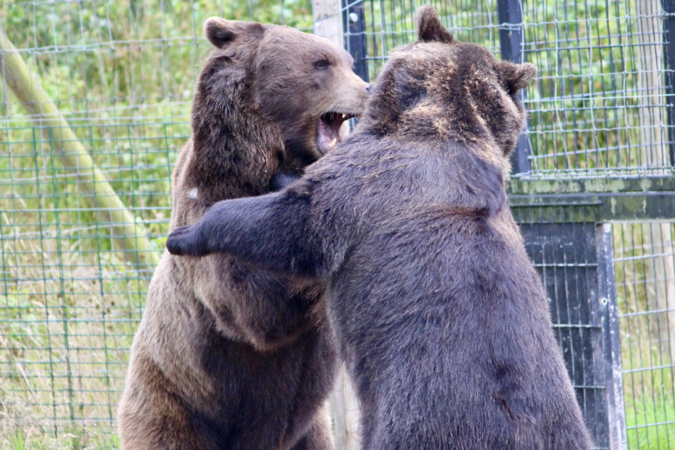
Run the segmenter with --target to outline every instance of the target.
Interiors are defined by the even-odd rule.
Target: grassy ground
[[[674,224],[632,224],[617,224],[613,227],[616,282],[621,338],[624,394],[628,442],[631,449],[662,449],[675,448],[675,368],[673,364],[675,353],[675,330],[671,328],[675,318],[674,312],[669,312],[666,300],[675,287],[672,280],[673,249],[672,238],[675,234]]]
[[[61,265],[75,266],[73,280],[49,272],[48,253],[41,248],[33,254],[37,261],[24,258],[21,262],[21,287],[3,298],[0,308],[0,358],[0,447],[11,449],[36,448],[43,449],[116,448],[115,438],[109,434],[115,420],[115,409],[123,383],[132,338],[140,318],[147,282],[122,264],[101,263],[100,274],[85,265],[77,266],[78,261],[69,261],[73,254],[62,256]],[[32,268],[39,273],[29,274],[27,268]]]
[[[650,396],[634,399],[627,399],[626,406],[626,420],[629,428],[627,434],[629,449],[659,450],[675,448],[675,404],[675,398],[672,394],[665,397],[659,396],[655,399]],[[657,423],[664,423],[661,425],[653,425]]]
[[[624,374],[623,381],[628,444],[629,449],[661,450],[675,448],[675,386],[673,382],[675,375],[675,370],[669,362],[660,358],[659,347],[651,349],[653,358],[650,358],[650,366],[663,368],[640,368],[636,363],[636,368],[629,372]],[[626,336],[623,343],[624,370],[629,371],[628,366],[635,362],[638,346],[634,345],[629,349],[631,338]]]
[[[0,443],[0,449],[5,450],[81,450],[89,449],[104,450],[114,450],[119,448],[119,443],[114,433],[106,432],[100,435],[95,435],[90,432],[78,432],[70,433],[66,431],[55,437],[49,433],[38,433],[32,434],[21,431],[17,431],[16,433],[7,435]]]

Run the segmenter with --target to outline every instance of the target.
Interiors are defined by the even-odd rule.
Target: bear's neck
[[[238,104],[228,99],[216,101],[210,95],[204,102],[201,97],[196,96],[193,108],[192,126],[193,130],[192,140],[194,157],[190,163],[190,169],[199,183],[213,191],[212,195],[216,201],[226,198],[260,195],[269,192],[270,178],[279,171],[283,143],[275,126],[262,118],[257,112]]]

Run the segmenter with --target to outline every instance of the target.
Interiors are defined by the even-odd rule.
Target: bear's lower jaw
[[[341,140],[340,133],[340,128],[344,122],[356,116],[349,113],[328,112],[321,116],[318,122],[318,128],[317,147],[320,153],[324,155],[334,148]]]

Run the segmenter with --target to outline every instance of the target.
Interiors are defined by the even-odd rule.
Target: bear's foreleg
[[[199,434],[195,429],[191,416],[178,397],[166,390],[166,380],[161,372],[152,361],[143,359],[133,366],[138,369],[138,373],[130,373],[130,378],[127,382],[128,387],[125,391],[118,412],[118,428],[122,450],[191,450],[204,448],[203,442]]]
[[[286,190],[281,192],[255,197],[218,201],[195,224],[176,228],[169,236],[166,242],[166,246],[170,253],[176,255],[203,256],[213,253],[225,253],[263,269],[293,275],[316,276],[322,260],[318,246],[310,242],[314,236],[306,229],[307,220],[310,213],[309,197]]]

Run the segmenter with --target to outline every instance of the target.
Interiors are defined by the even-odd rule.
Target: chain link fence
[[[614,261],[617,278],[617,298],[621,336],[621,352],[623,363],[623,382],[625,394],[627,435],[630,448],[666,449],[675,447],[675,285],[673,265],[675,256],[674,238],[675,234],[675,223],[617,223],[613,230],[615,246]]]
[[[131,340],[140,320],[155,255],[161,251],[167,233],[171,193],[170,176],[177,153],[190,135],[189,116],[194,82],[210,46],[201,36],[202,23],[210,16],[284,24],[320,34],[342,44],[355,56],[355,71],[373,81],[393,47],[415,39],[413,16],[420,4],[402,0],[287,1],[57,0],[2,3],[0,26],[17,50],[0,49],[0,360],[0,448],[117,448],[114,413],[122,389]],[[445,24],[460,40],[482,44],[505,59],[534,62],[540,72],[523,99],[530,114],[527,136],[520,141],[514,164],[514,186],[532,184],[532,191],[514,189],[523,199],[547,182],[553,187],[536,199],[555,203],[556,219],[539,213],[521,218],[529,250],[548,289],[554,322],[583,411],[600,448],[675,449],[675,297],[673,229],[675,197],[642,189],[641,200],[621,215],[602,195],[615,195],[631,178],[672,177],[674,105],[670,28],[675,6],[671,0],[536,0],[433,0]],[[10,55],[20,55],[33,75],[31,86],[39,84],[68,123],[55,128],[44,117],[48,104],[22,102],[12,93]],[[338,448],[358,448],[358,407],[346,379],[332,399]],[[597,212],[577,213],[579,188],[565,191],[564,181],[598,179],[583,206]],[[609,332],[607,302],[615,307],[618,330],[613,342]],[[612,244],[613,256],[597,249],[599,235]],[[620,392],[611,377],[611,364],[619,364]],[[644,213],[662,197],[661,216]],[[615,424],[622,426],[625,440],[611,441]],[[598,232],[597,224],[611,222],[609,235]],[[132,216],[114,215],[121,203]],[[604,275],[602,261],[609,261],[611,276]],[[88,165],[78,145],[92,158]]]
[[[311,30],[311,4],[302,2],[128,0],[123,1],[61,0],[53,1],[4,2],[0,11],[0,28],[17,50],[0,49],[0,424],[0,448],[117,448],[114,433],[116,408],[123,386],[130,345],[142,314],[149,278],[154,268],[152,261],[137,257],[136,241],[148,239],[150,246],[143,251],[159,255],[168,232],[171,192],[170,176],[175,158],[190,134],[190,111],[194,83],[211,45],[200,34],[205,19],[216,14],[231,19],[279,23]],[[53,128],[44,117],[27,114],[26,110],[47,111],[47,102],[27,105],[14,95],[10,58],[18,54],[53,103],[75,136],[63,139],[64,126]],[[131,215],[139,235],[124,235],[120,218],[106,213],[111,195],[98,187],[88,189],[82,178],[98,170]],[[93,165],[82,164],[74,140],[90,154]]]

